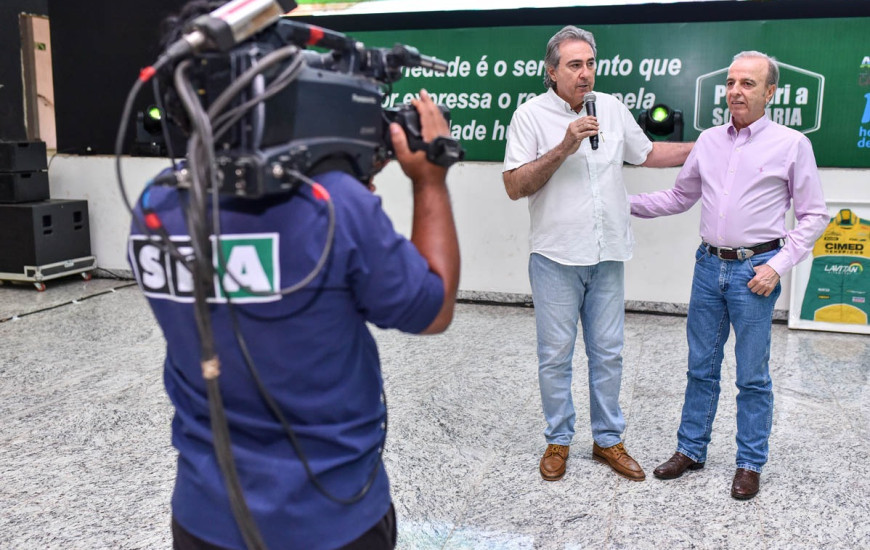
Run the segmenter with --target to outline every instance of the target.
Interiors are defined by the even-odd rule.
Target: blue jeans
[[[773,409],[773,397],[769,366],[772,315],[775,303],[782,289],[779,284],[768,298],[752,293],[746,285],[755,274],[754,267],[764,264],[779,251],[774,250],[756,255],[744,261],[718,259],[701,246],[697,251],[687,324],[689,354],[686,391],[678,437],[678,452],[698,462],[705,462],[720,393],[721,368],[726,340],[733,324],[735,335],[737,402],[737,467],[760,472],[768,457],[768,440],[771,429]]]
[[[582,324],[584,341],[588,363],[591,426],[593,439],[602,448],[619,444],[626,424],[618,401],[621,383],[624,316],[624,263],[609,261],[589,266],[562,265],[538,254],[530,254],[529,273],[534,303],[538,343],[539,379],[543,411],[547,424],[544,437],[549,444],[570,445],[574,434],[575,413],[571,390],[573,355],[579,320]]]

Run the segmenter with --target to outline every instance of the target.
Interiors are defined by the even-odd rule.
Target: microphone
[[[596,99],[594,92],[590,91],[584,95],[583,103],[589,116],[596,116],[596,107],[595,103]],[[589,137],[590,145],[593,150],[597,150],[599,145],[599,138],[597,134]]]
[[[225,52],[254,34],[273,24],[285,13],[295,8],[297,4],[294,0],[233,0],[209,13],[196,18],[190,25],[183,36],[166,51],[169,57],[175,59],[195,53],[207,48]]]

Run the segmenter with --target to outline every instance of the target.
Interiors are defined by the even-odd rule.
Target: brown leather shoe
[[[646,475],[640,466],[627,452],[622,443],[606,448],[601,448],[595,442],[593,445],[593,458],[598,461],[608,465],[618,474],[633,481],[643,481]]]
[[[564,476],[566,469],[566,464],[569,453],[569,447],[555,444],[548,444],[547,448],[540,462],[540,472],[543,479],[549,481],[556,481],[560,479]]]
[[[687,470],[698,470],[703,468],[705,464],[702,462],[697,462],[676,451],[670,459],[656,468],[653,473],[655,477],[665,480],[678,478]]]
[[[760,474],[756,472],[742,468],[738,468],[735,473],[731,490],[731,496],[736,499],[741,500],[747,500],[752,498],[759,492],[760,478]]]

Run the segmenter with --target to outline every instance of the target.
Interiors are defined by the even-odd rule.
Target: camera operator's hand
[[[441,310],[431,324],[422,332],[435,333],[445,331],[452,319],[458,285],[460,260],[458,242],[446,182],[447,169],[428,161],[423,151],[411,152],[404,132],[400,125],[392,122],[390,129],[395,154],[404,172],[413,181],[414,209],[411,241],[429,264],[430,270],[440,276],[444,284],[444,299]],[[419,99],[412,101],[419,114],[423,139],[429,143],[437,137],[449,135],[448,125],[443,115],[425,90],[421,90]]]
[[[415,182],[435,178],[445,179],[447,170],[428,161],[423,151],[410,152],[406,135],[399,124],[391,123],[390,128],[392,141],[396,158],[400,164],[404,173]],[[419,116],[422,136],[425,142],[429,143],[439,136],[449,136],[449,129],[446,120],[438,107],[432,100],[426,90],[420,90],[420,99],[415,99],[410,103],[417,109]]]

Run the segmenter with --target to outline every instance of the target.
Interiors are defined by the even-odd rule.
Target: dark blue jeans
[[[768,440],[772,426],[773,398],[769,367],[772,316],[775,303],[782,290],[779,284],[768,298],[752,293],[746,285],[755,275],[754,268],[767,262],[778,250],[758,254],[746,260],[723,260],[710,254],[703,245],[697,251],[687,324],[689,355],[686,392],[678,435],[678,452],[698,462],[705,462],[720,393],[721,369],[725,345],[732,325],[735,333],[736,383],[739,390],[737,398],[737,467],[760,472],[768,457]]]

